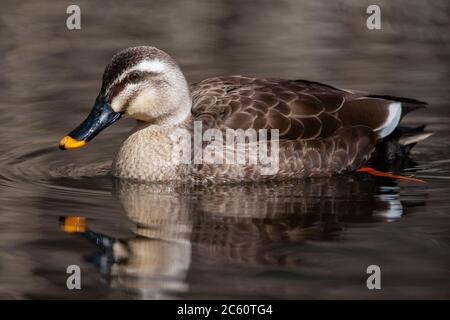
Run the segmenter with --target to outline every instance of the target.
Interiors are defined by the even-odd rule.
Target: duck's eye
[[[141,75],[140,72],[136,71],[131,72],[128,76],[128,81],[131,82],[137,82],[140,78]]]

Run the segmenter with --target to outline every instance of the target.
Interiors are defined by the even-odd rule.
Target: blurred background
[[[449,101],[450,67],[450,1],[358,1],[353,0],[267,1],[100,1],[1,1],[0,16],[0,298],[407,298],[450,298],[450,292],[450,183]],[[132,120],[121,121],[97,137],[87,148],[63,153],[56,149],[59,139],[81,122],[90,110],[100,87],[103,70],[115,52],[134,45],[153,45],[169,53],[178,62],[190,83],[212,76],[237,74],[315,80],[339,87],[414,98],[430,102],[429,110],[412,115],[407,120],[413,124],[427,123],[434,136],[415,148],[411,163],[406,168],[429,182],[421,186],[374,180],[360,175],[284,186],[220,188],[216,190],[180,190],[123,185],[109,177],[109,165],[121,141],[133,125]],[[373,293],[365,287],[365,267],[370,264],[380,264],[385,276],[382,290]],[[72,263],[82,267],[82,291],[67,291],[65,268]],[[60,216],[81,216],[87,220],[88,229],[74,234],[61,230]],[[373,3],[381,7],[381,30],[368,30],[366,8]],[[71,3],[81,7],[81,30],[68,30],[66,9]],[[99,237],[107,242],[97,247]]]

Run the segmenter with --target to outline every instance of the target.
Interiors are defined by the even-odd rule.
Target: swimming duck
[[[265,79],[238,75],[210,78],[189,86],[177,63],[166,53],[154,47],[140,46],[125,49],[114,55],[104,72],[101,89],[90,114],[78,127],[60,140],[59,146],[62,150],[82,147],[104,129],[123,117],[135,119],[137,124],[122,144],[113,162],[112,172],[115,177],[147,181],[171,181],[201,183],[227,183],[247,181],[282,180],[315,176],[328,176],[339,173],[358,170],[367,163],[384,142],[395,136],[399,150],[407,150],[417,142],[427,138],[430,134],[418,130],[401,134],[397,127],[404,115],[413,110],[424,107],[426,103],[418,100],[342,89],[316,82],[303,80]],[[255,143],[267,152],[276,151],[276,170],[266,170],[274,164],[252,162],[239,163],[227,161],[230,155],[238,157],[238,150],[245,155],[257,157],[250,149],[252,133],[262,129],[270,130],[265,137],[258,136]],[[225,147],[223,153],[214,148],[223,143],[216,135],[224,132],[245,130],[244,149]],[[193,140],[199,127],[202,134],[212,129],[214,134],[200,144]],[[197,154],[202,155],[208,151],[214,161],[198,161]],[[176,155],[187,149],[193,153],[182,152],[185,162]]]

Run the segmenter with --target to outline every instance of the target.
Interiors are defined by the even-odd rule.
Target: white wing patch
[[[385,122],[378,127],[374,129],[379,135],[383,138],[387,136],[393,132],[399,123],[401,118],[402,110],[401,103],[399,102],[393,102],[389,104],[388,109],[389,113],[387,118]]]

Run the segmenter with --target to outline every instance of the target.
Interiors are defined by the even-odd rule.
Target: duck
[[[59,141],[59,149],[64,150],[83,147],[104,129],[123,118],[136,119],[136,125],[122,143],[112,163],[111,174],[118,178],[149,182],[212,183],[233,183],[297,179],[328,176],[361,170],[381,151],[384,162],[395,156],[404,156],[416,143],[432,135],[420,127],[411,129],[400,126],[401,119],[409,112],[426,107],[427,103],[419,100],[338,88],[318,82],[298,79],[294,80],[237,75],[213,77],[190,85],[177,63],[169,54],[153,46],[138,46],[125,49],[115,54],[103,73],[102,85],[91,112],[82,123]],[[223,137],[230,138],[231,143]]]

